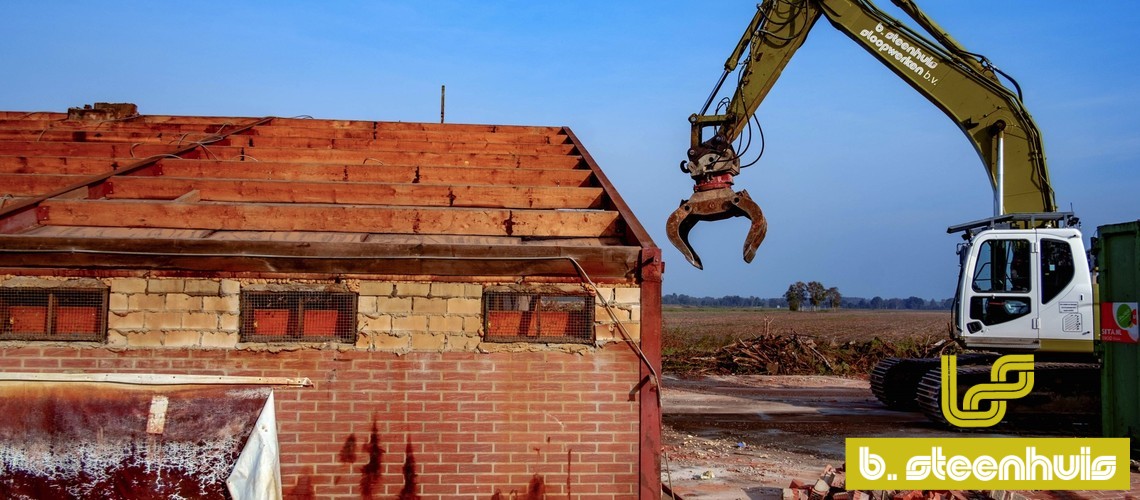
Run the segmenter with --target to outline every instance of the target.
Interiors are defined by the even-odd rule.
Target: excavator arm
[[[734,192],[731,187],[741,168],[740,157],[733,147],[788,62],[821,16],[867,51],[945,113],[962,130],[979,155],[994,190],[994,214],[1054,212],[1056,208],[1038,128],[1017,94],[1006,87],[998,78],[999,70],[984,57],[967,51],[909,0],[892,1],[928,33],[931,39],[900,23],[866,0],[764,0],[726,63],[723,74],[699,113],[690,116],[691,144],[681,168],[695,180],[694,197],[683,201],[667,222],[668,239],[699,269],[703,265],[688,241],[688,233],[698,221],[744,216],[753,222],[744,246],[745,261],[751,261],[766,232],[766,219],[746,191]],[[715,98],[734,71],[738,82],[731,98],[708,113]]]

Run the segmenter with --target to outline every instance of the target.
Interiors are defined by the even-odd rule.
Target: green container
[[[1095,331],[1098,339],[1108,329],[1120,329],[1131,332],[1136,330],[1137,304],[1140,300],[1140,221],[1099,226],[1094,247],[1098,272],[1096,290]],[[1132,444],[1131,454],[1134,459],[1140,456],[1140,386],[1140,344],[1131,342],[1103,342],[1098,342],[1104,366],[1102,370],[1102,429],[1106,437],[1129,437]]]

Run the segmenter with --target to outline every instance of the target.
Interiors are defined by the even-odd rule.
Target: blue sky
[[[958,129],[939,111],[826,22],[820,22],[758,111],[768,141],[765,157],[736,180],[764,209],[771,228],[753,263],[744,265],[739,253],[748,224],[742,220],[699,224],[691,236],[707,270],[692,269],[664,237],[664,220],[691,191],[691,180],[676,168],[688,146],[688,115],[698,110],[756,7],[751,1],[576,2],[20,2],[6,6],[8,23],[0,40],[5,69],[0,75],[0,110],[57,110],[98,101],[137,103],[144,114],[276,116],[438,122],[440,85],[446,85],[448,122],[571,126],[666,253],[665,291],[695,295],[781,295],[791,282],[817,280],[850,296],[945,298],[953,294],[958,236],[945,234],[946,226],[991,215],[992,195],[980,161]],[[1092,3],[966,0],[921,2],[926,12],[970,50],[984,54],[1021,83],[1027,106],[1041,128],[1059,206],[1076,210],[1088,235],[1100,224],[1140,219],[1140,130],[1139,3],[1119,0]]]

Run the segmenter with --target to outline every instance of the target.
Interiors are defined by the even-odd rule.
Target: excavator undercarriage
[[[1034,379],[1033,389],[1028,396],[1008,401],[1005,416],[998,425],[979,429],[988,432],[1033,433],[1062,433],[1068,435],[1100,435],[1100,364],[1086,357],[1057,356],[1053,359],[1039,356],[1033,367]],[[944,379],[939,358],[886,358],[876,366],[870,377],[871,389],[876,398],[890,409],[901,411],[920,411],[934,423],[964,431],[971,430],[954,426],[945,418],[942,401]],[[992,382],[992,363],[1001,356],[993,353],[972,353],[957,356],[957,394],[965,394],[971,387]]]

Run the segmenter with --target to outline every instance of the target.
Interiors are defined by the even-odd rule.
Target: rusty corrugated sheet
[[[269,388],[232,388],[138,387],[92,383],[50,383],[0,382],[0,480],[0,498],[122,498],[127,499],[220,498],[225,495],[225,482],[270,393]]]

